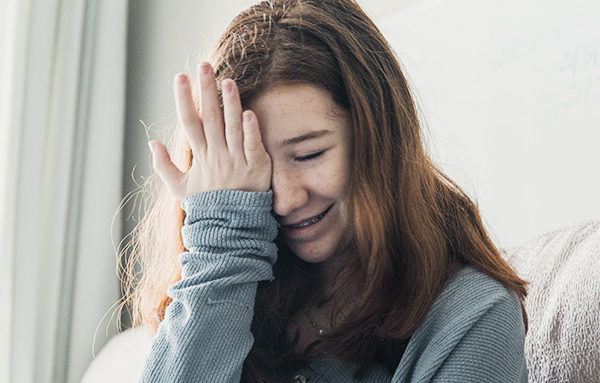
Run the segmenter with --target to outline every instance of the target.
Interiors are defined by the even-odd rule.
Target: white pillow
[[[529,319],[529,329],[526,337],[525,348],[530,382],[600,382],[600,222],[588,222],[549,232],[533,239],[520,246],[505,250],[504,257],[516,270],[520,277],[530,282],[528,295],[524,303]]]
[[[146,356],[150,351],[152,340],[152,334],[145,328],[140,327],[127,330],[111,338],[96,357],[91,363],[83,376],[82,383],[128,383],[139,382],[144,361]]]

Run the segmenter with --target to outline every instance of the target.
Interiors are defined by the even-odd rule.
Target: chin
[[[294,253],[297,257],[304,261],[308,263],[313,263],[315,264],[324,262],[331,258],[331,256],[329,255],[311,255],[313,254],[307,255],[295,253]]]
[[[296,256],[302,260],[308,263],[320,263],[328,260],[333,257],[333,249],[306,248],[308,246],[298,245],[288,243],[289,247]]]

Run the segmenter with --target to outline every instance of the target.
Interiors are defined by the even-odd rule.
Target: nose
[[[273,206],[275,214],[279,216],[286,216],[303,206],[308,202],[308,191],[302,181],[302,178],[297,174],[289,169],[273,167],[271,185],[273,192]]]

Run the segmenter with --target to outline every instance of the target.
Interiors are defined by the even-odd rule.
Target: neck
[[[335,256],[330,259],[323,262],[320,266],[322,282],[322,286],[324,294],[327,295],[331,294],[338,276],[340,273],[348,263],[349,257],[347,254],[340,254]]]
[[[340,272],[350,265],[351,259],[350,254],[346,253],[343,255],[333,257],[325,262],[319,264],[320,286],[320,291],[315,300],[308,304],[313,307],[328,306],[330,307],[335,306],[347,314],[361,301],[359,287],[357,283],[345,283],[336,289],[336,282],[340,282]]]

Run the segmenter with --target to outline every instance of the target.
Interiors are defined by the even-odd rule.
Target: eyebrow
[[[318,130],[316,131],[312,131],[305,134],[282,141],[280,145],[283,146],[293,145],[307,140],[319,138],[327,135],[333,133],[333,131],[329,130]]]

